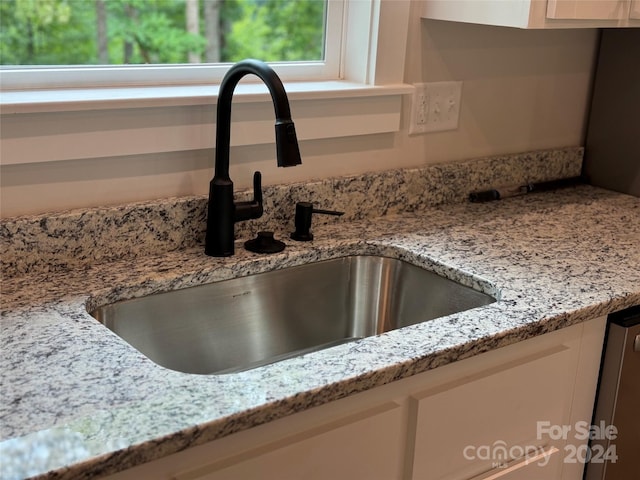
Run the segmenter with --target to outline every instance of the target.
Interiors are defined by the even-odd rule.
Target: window
[[[229,64],[250,57],[272,62],[279,74],[286,80],[339,79],[339,63],[342,34],[344,0],[3,0],[0,4],[0,61],[3,65],[3,88],[105,86],[123,85],[213,83],[221,79]]]
[[[1,95],[0,166],[116,157],[207,149],[214,147],[214,109],[217,93],[217,82],[227,69],[227,65],[150,65],[12,68],[0,71],[3,90]],[[402,83],[408,31],[410,0],[327,0],[324,60],[292,63],[276,62],[273,66],[283,79],[288,93],[299,140],[311,140],[394,132],[400,128],[402,94],[412,93],[412,87]],[[261,82],[238,85],[234,99],[234,123],[232,145],[255,145],[273,142],[273,109],[268,92]],[[29,2],[52,0],[17,0]],[[53,84],[71,88],[54,88]]]

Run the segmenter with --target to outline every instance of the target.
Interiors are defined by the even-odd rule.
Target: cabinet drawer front
[[[506,466],[542,453],[552,447],[562,449],[562,444],[551,442],[546,436],[538,435],[537,422],[548,422],[552,425],[565,425],[569,418],[576,363],[575,352],[567,347],[560,345],[539,353],[412,396],[416,416],[413,478],[422,480],[435,479],[441,480],[471,479],[495,469],[495,473],[507,475]],[[503,478],[520,478],[527,471],[538,478],[559,478],[561,456],[549,454],[536,462],[514,470],[513,476]],[[445,416],[438,412],[449,412]],[[543,469],[537,465],[545,465]]]
[[[401,472],[401,454],[403,447],[402,408],[394,402],[389,402],[372,409],[340,419],[323,426],[286,437],[273,442],[174,476],[174,480],[237,480],[260,479],[295,480],[357,479],[386,480],[399,479]]]

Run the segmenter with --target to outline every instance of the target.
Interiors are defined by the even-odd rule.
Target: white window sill
[[[181,85],[177,86],[94,88],[42,90],[5,91],[0,94],[1,114],[13,114],[130,108],[167,107],[211,104],[216,103],[219,85]],[[404,84],[377,86],[345,81],[319,81],[315,82],[284,82],[290,101],[384,96],[411,93],[414,87]],[[251,83],[243,81],[235,89],[233,103],[262,102],[271,101],[266,85],[260,83]]]
[[[190,86],[145,87],[14,91],[3,91],[0,97],[2,120],[2,143],[0,155],[2,165],[96,158],[213,148],[215,144],[215,108],[218,86]],[[392,132],[400,130],[401,95],[413,92],[413,86],[403,84],[375,86],[343,81],[285,83],[299,141]],[[264,84],[243,82],[237,86],[234,96],[232,145],[252,145],[274,142],[274,117],[269,94]]]

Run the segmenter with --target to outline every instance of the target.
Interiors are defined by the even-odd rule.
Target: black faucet
[[[276,73],[266,63],[256,60],[248,59],[235,64],[226,74],[220,86],[217,109],[215,169],[214,176],[210,183],[205,248],[205,254],[212,256],[230,256],[234,254],[234,222],[258,218],[263,214],[260,171],[254,173],[254,201],[235,203],[233,199],[233,183],[229,176],[230,131],[232,98],[235,87],[242,77],[248,74],[255,74],[267,85],[272,98],[276,117],[275,130],[277,161],[279,168],[302,164],[294,124],[291,119],[288,98],[283,85]]]

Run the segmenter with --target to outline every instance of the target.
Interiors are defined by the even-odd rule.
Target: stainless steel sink
[[[492,297],[400,260],[376,256],[352,256],[325,261],[119,302],[96,309],[90,314],[153,361],[167,368],[187,373],[218,374],[244,370],[331,346],[459,312],[494,302]]]

